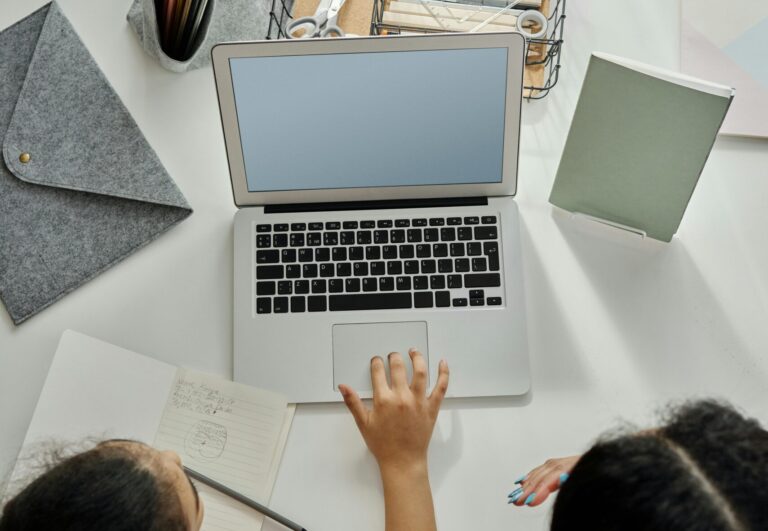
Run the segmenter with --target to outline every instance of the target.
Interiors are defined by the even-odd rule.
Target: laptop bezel
[[[523,73],[525,58],[525,39],[521,34],[512,32],[475,34],[435,34],[411,36],[330,38],[326,39],[274,40],[226,43],[215,45],[211,53],[234,200],[237,207],[282,204],[340,202],[490,196],[515,196],[517,188]],[[485,48],[501,48],[508,48],[507,85],[505,108],[503,160],[502,165],[502,182],[496,183],[422,185],[255,192],[248,190],[230,68],[230,58],[377,52]]]

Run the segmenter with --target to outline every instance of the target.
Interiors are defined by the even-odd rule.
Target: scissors
[[[305,38],[326,37],[330,36],[345,37],[344,31],[336,25],[339,12],[346,0],[322,0],[318,6],[314,16],[309,16],[298,18],[287,25],[286,32],[289,38],[294,39]],[[304,29],[305,33],[301,36],[296,36],[295,32],[300,29]]]

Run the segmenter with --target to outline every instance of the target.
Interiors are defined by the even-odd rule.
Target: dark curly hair
[[[600,441],[581,457],[557,497],[553,511],[551,530],[630,531],[755,531],[768,529],[768,432],[755,420],[746,418],[729,406],[709,400],[688,403],[672,410],[662,428]]]
[[[150,453],[142,449],[139,443],[127,445],[107,442],[64,460],[34,480],[5,505],[0,520],[0,531],[189,531],[178,495],[172,484],[157,475]]]

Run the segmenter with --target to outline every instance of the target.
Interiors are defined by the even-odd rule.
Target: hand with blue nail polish
[[[548,498],[550,494],[556,492],[568,478],[580,455],[561,458],[549,459],[545,463],[519,478],[515,483],[519,488],[509,494],[508,503],[520,506],[537,506],[541,504]]]

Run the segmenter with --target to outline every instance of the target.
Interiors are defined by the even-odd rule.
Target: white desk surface
[[[666,0],[582,0],[569,2],[560,82],[547,99],[524,105],[519,192],[533,385],[532,393],[520,399],[452,400],[443,407],[431,447],[431,475],[440,529],[545,529],[551,504],[523,510],[505,504],[514,479],[546,458],[583,451],[598,433],[624,419],[642,424],[649,421],[653,410],[673,398],[714,395],[726,398],[768,423],[768,140],[723,138],[717,142],[676,238],[668,246],[555,215],[547,201],[590,51],[600,50],[670,68],[679,67],[679,8]],[[70,328],[165,361],[232,376],[232,200],[211,68],[180,75],[165,71],[144,53],[124,18],[131,0],[61,0],[61,6],[195,210],[194,215],[166,235],[17,328],[0,309],[0,477],[6,476],[21,443],[62,330]],[[343,404],[299,407],[272,499],[273,507],[314,530],[383,530],[383,502],[376,468]],[[0,0],[0,28],[5,28],[43,4],[43,0]]]

